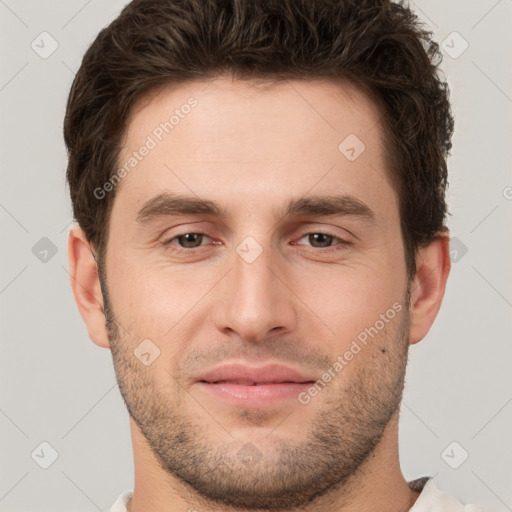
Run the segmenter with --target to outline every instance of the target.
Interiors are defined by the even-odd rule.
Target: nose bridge
[[[296,321],[292,295],[283,283],[283,277],[278,278],[281,267],[278,254],[274,254],[269,245],[264,247],[251,237],[247,237],[237,248],[231,260],[233,270],[227,275],[221,291],[223,295],[216,317],[219,329],[224,330],[228,328],[236,332],[245,339],[257,341],[265,337],[271,329],[281,328],[288,330],[293,329]]]

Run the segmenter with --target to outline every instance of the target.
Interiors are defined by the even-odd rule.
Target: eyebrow
[[[375,214],[371,208],[359,199],[351,195],[315,195],[290,200],[277,216],[282,217],[290,216],[294,217],[307,216],[321,216],[338,215],[360,217],[369,220],[375,220]],[[160,217],[176,215],[206,215],[223,219],[229,218],[228,212],[215,202],[197,197],[171,194],[167,192],[158,195],[146,201],[136,216],[136,221],[141,224],[147,224]]]

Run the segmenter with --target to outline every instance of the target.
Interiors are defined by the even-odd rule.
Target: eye
[[[166,249],[176,254],[181,254],[199,252],[202,248],[206,249],[205,244],[201,243],[206,239],[210,239],[210,237],[204,233],[196,232],[191,232],[178,235],[161,243]],[[302,235],[297,242],[292,242],[293,245],[304,245],[297,243],[306,238],[313,249],[325,249],[322,251],[314,251],[317,252],[328,252],[342,250],[346,248],[351,243],[332,234],[324,232],[310,232]]]
[[[310,233],[305,233],[299,240],[306,238],[313,248],[332,250],[341,250],[351,243],[349,242],[329,233],[321,232],[312,232]],[[334,241],[338,241],[340,243],[333,245],[333,244]],[[293,245],[297,245],[296,241]]]
[[[204,237],[209,238],[207,234],[201,233],[196,233],[192,232],[176,236],[164,242],[163,241],[163,246],[167,248],[172,252],[177,253],[186,252],[190,252],[194,249],[202,247],[201,242],[203,241]],[[172,242],[177,241],[178,245]]]

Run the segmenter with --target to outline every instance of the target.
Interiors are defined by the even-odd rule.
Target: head
[[[164,471],[207,499],[246,508],[282,508],[304,504],[343,484],[361,470],[398,416],[409,345],[425,337],[439,310],[449,269],[445,193],[452,126],[447,87],[437,72],[440,59],[437,45],[406,6],[382,0],[365,1],[285,0],[281,2],[163,1],[134,0],[98,36],[85,55],[69,95],[64,130],[69,156],[67,175],[77,226],[70,235],[69,251],[75,297],[94,343],[111,349],[119,385],[134,424]],[[256,371],[266,365],[284,364],[301,376],[277,398],[258,398],[236,385],[223,389],[208,380],[209,373],[225,363],[241,363]]]

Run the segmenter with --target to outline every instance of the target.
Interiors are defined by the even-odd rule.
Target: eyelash
[[[200,253],[207,249],[207,246],[201,246],[189,249],[180,247],[176,245],[172,244],[173,241],[190,234],[206,236],[210,238],[206,233],[198,232],[189,232],[177,235],[170,239],[163,242],[162,245],[172,253],[180,255],[186,253],[190,254],[193,253]],[[333,246],[325,248],[318,248],[312,247],[315,252],[328,253],[336,252],[344,249],[352,243],[330,233],[322,231],[313,231],[311,232],[306,232],[301,235],[298,240],[300,240],[308,235],[315,234],[319,234],[331,237],[339,242],[339,243]]]

